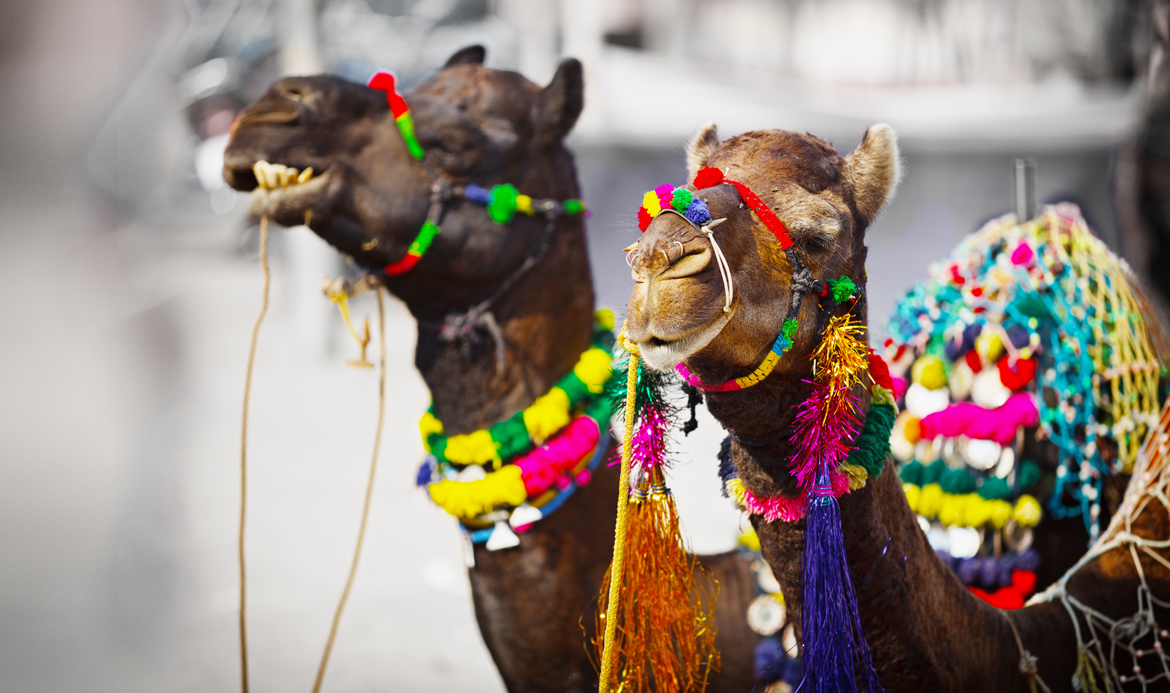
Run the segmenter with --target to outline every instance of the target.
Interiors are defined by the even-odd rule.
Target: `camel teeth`
[[[313,178],[313,170],[310,166],[300,172],[298,169],[280,164],[275,164],[264,161],[258,161],[253,166],[253,170],[259,189],[270,190],[280,187],[288,187],[307,182]]]

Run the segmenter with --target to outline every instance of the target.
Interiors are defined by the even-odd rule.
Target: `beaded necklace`
[[[519,193],[516,187],[510,184],[495,185],[489,190],[473,184],[461,187],[445,185],[442,178],[425,161],[425,152],[415,136],[413,120],[407,102],[396,90],[394,77],[388,73],[378,72],[369,81],[367,87],[386,92],[391,113],[412,157],[422,162],[434,179],[430,211],[418,234],[410,244],[404,257],[379,269],[379,273],[389,276],[401,275],[411,270],[427,252],[434,239],[441,231],[440,224],[446,200],[461,198],[485,206],[490,217],[498,224],[509,224],[517,211],[533,217],[539,211],[548,218],[551,226],[560,215],[578,215],[586,211],[582,201],[573,197],[565,200],[537,199]]]

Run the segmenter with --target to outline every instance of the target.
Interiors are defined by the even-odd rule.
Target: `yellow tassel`
[[[468,519],[490,511],[498,505],[504,504],[519,506],[527,500],[527,494],[522,478],[520,468],[514,465],[508,465],[497,471],[488,473],[486,477],[477,481],[463,482],[447,479],[428,485],[428,491],[433,501],[451,515],[464,519]]]
[[[558,387],[554,387],[547,393],[539,398],[523,412],[524,423],[529,434],[536,441],[545,441],[570,422],[570,402],[568,396],[564,390]]]
[[[741,509],[746,509],[745,496],[745,489],[740,478],[732,478],[727,482],[725,487],[729,495],[736,505]]]
[[[850,491],[855,491],[865,486],[867,482],[868,474],[866,470],[860,466],[846,463],[842,463],[839,469],[847,475]]]

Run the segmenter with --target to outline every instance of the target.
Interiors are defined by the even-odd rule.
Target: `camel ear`
[[[856,149],[846,157],[845,176],[853,189],[855,202],[866,224],[870,223],[885,204],[891,200],[901,177],[901,169],[896,133],[888,124],[877,124],[870,127]]]
[[[584,89],[582,65],[578,60],[569,58],[563,61],[559,66],[551,82],[543,89],[539,102],[534,106],[533,121],[535,130],[534,145],[546,145],[561,140],[574,126],[584,105]]]
[[[711,121],[702,126],[690,140],[687,147],[687,156],[688,182],[693,180],[700,169],[706,166],[710,157],[720,145],[716,124]]]
[[[463,48],[452,55],[444,65],[444,69],[459,65],[470,64],[482,64],[486,55],[486,49],[481,45],[474,45]]]

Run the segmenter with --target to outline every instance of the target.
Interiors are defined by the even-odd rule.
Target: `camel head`
[[[700,189],[686,186],[708,206],[713,221],[712,235],[726,259],[733,288],[730,308],[725,308],[725,289],[713,245],[699,229],[676,214],[661,214],[652,221],[629,258],[636,284],[628,306],[627,336],[637,344],[648,366],[660,369],[683,363],[705,383],[717,383],[746,375],[763,362],[793,305],[793,268],[779,240],[732,185],[720,184]],[[865,230],[893,192],[900,174],[895,132],[885,124],[872,126],[854,152],[842,157],[827,142],[811,135],[780,131],[750,132],[720,143],[713,123],[700,130],[688,148],[689,179],[705,167],[717,168],[728,179],[745,184],[786,226],[796,255],[815,279],[826,280],[848,276],[861,288],[865,283]],[[806,295],[800,307],[792,347],[779,362],[774,372],[796,374],[807,371],[810,365],[801,356],[815,347],[828,312],[817,305],[833,302]],[[865,320],[863,297],[853,310]]]
[[[264,96],[240,114],[225,154],[224,177],[234,189],[250,192],[258,187],[252,166],[261,160],[290,169],[274,188],[254,194],[253,210],[287,226],[305,224],[336,248],[369,269],[401,260],[426,219],[436,176],[452,187],[472,183],[486,187],[509,182],[530,196],[560,199],[578,197],[571,158],[561,141],[575,123],[583,104],[582,68],[577,60],[564,60],[548,87],[539,87],[518,74],[483,68],[484,49],[475,45],[457,52],[438,73],[405,94],[425,157],[423,162],[412,158],[389,110],[386,93],[329,76],[293,77],[277,81]],[[507,226],[493,223],[481,206],[450,199],[442,215],[441,231],[422,264],[450,279],[487,284],[501,268],[513,268],[538,235],[543,222],[537,219]]]

